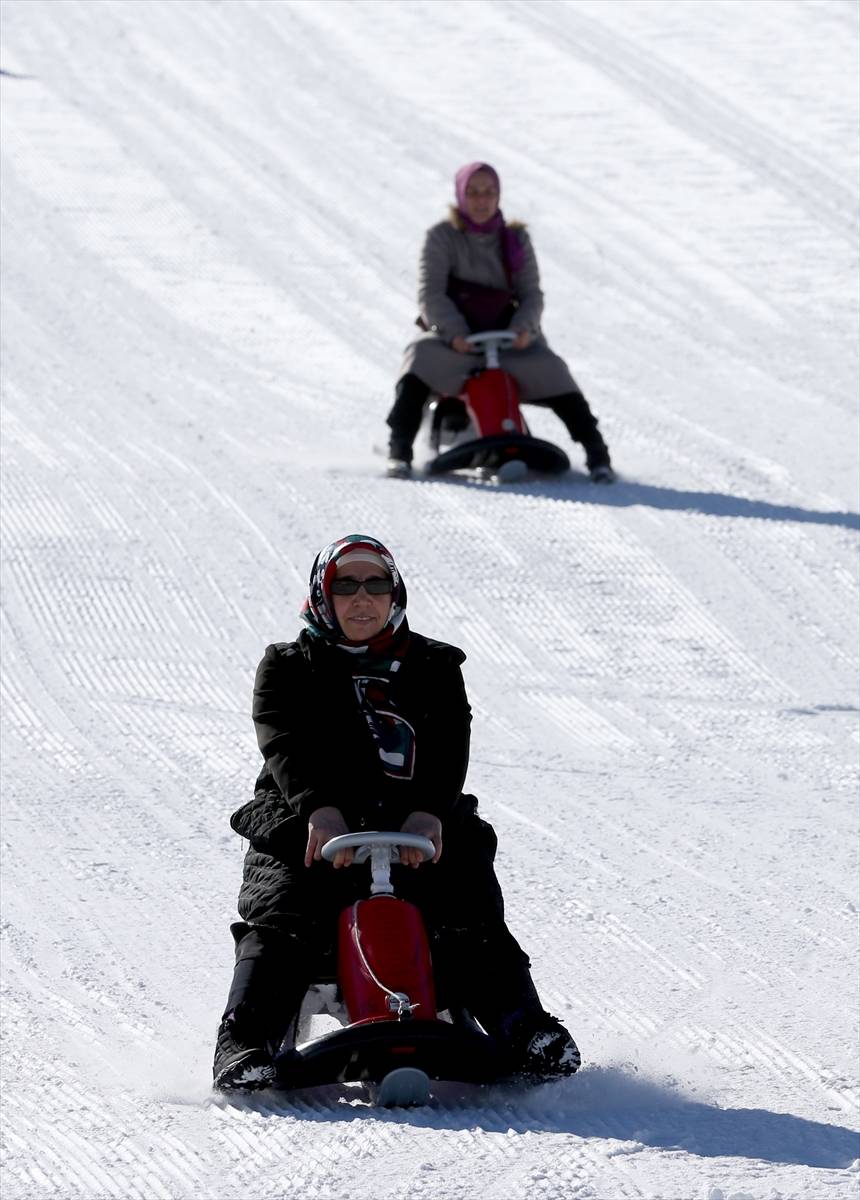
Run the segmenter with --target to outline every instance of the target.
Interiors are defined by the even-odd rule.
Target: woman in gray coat
[[[407,347],[396,389],[395,403],[387,419],[391,432],[389,444],[389,474],[406,475],[411,471],[412,447],[429,394],[458,395],[475,362],[467,335],[492,328],[508,328],[518,335],[512,349],[501,352],[502,366],[518,380],[521,401],[548,407],[563,421],[573,439],[584,447],[588,469],[595,482],[612,482],[614,478],[608,449],[586,400],[564,361],[551,350],[539,327],[543,308],[537,263],[528,232],[521,223],[506,224],[499,208],[500,184],[497,172],[487,163],[473,162],[458,170],[455,180],[457,205],[451,209],[449,218],[427,231],[420,264],[418,323],[425,332]]]

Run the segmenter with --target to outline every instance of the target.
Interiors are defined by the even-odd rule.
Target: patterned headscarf
[[[366,535],[352,534],[333,542],[318,553],[311,570],[308,596],[300,613],[310,633],[355,656],[352,662],[352,682],[356,702],[376,746],[383,771],[392,779],[407,780],[412,778],[415,760],[415,730],[400,713],[391,692],[391,681],[399,669],[409,641],[409,631],[406,619],[406,588],[391,554],[378,540]],[[371,561],[381,562],[392,578],[393,588],[388,619],[383,629],[365,644],[357,645],[346,639],[335,617],[331,586],[340,561],[365,556]]]
[[[392,555],[382,543],[369,535],[351,534],[334,541],[318,553],[311,569],[308,594],[301,611],[301,616],[312,634],[355,654],[379,658],[396,654],[395,647],[403,642],[408,631],[405,612],[407,599],[406,588]],[[331,593],[331,582],[335,578],[340,560],[362,550],[380,558],[392,579],[391,608],[384,628],[365,644],[356,645],[346,638],[336,619]]]

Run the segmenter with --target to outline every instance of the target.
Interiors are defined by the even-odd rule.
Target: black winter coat
[[[276,976],[258,975],[276,990],[287,981],[301,989],[320,971],[334,970],[337,918],[343,908],[368,894],[368,872],[358,866],[336,871],[325,861],[304,867],[309,815],[321,805],[339,807],[350,829],[399,829],[410,812],[421,810],[436,814],[443,824],[443,852],[438,862],[413,869],[393,863],[392,880],[397,895],[419,906],[429,931],[439,995],[455,992],[489,1025],[501,1011],[513,1011],[536,999],[526,956],[504,923],[504,900],[493,866],[498,841],[492,826],[478,816],[476,798],[461,793],[468,763],[471,715],[460,667],[466,656],[458,648],[414,634],[387,693],[416,733],[413,779],[394,779],[384,773],[372,735],[357,704],[349,655],[303,632],[295,643],[269,645],[257,671],[253,710],[259,745],[266,761],[252,800],[232,815],[232,829],[249,840],[238,905],[242,921],[232,926],[239,959],[252,958],[276,967]]]
[[[466,656],[458,648],[411,633],[408,648],[388,692],[398,711],[415,729],[415,756],[412,780],[394,779],[384,773],[375,744],[355,697],[350,656],[302,631],[297,641],[268,646],[256,674],[253,711],[258,740],[265,762],[252,799],[231,816],[232,828],[249,841],[238,905],[243,922],[290,934],[294,944],[330,941],[339,909],[367,893],[366,872],[352,868],[335,872],[328,863],[303,864],[310,814],[322,805],[339,807],[350,829],[399,829],[408,814],[419,809],[439,816],[443,826],[443,853],[438,863],[413,870],[394,863],[391,874],[398,894],[418,904],[434,931],[468,925],[477,930],[495,929],[521,953],[504,926],[504,903],[493,866],[497,842],[493,827],[477,815],[477,799],[461,792],[468,765],[471,715],[460,667]]]
[[[439,817],[444,827],[462,816],[461,790],[468,766],[471,714],[460,667],[466,656],[459,648],[411,633],[408,648],[389,690],[398,711],[415,729],[416,754],[412,780],[397,780],[385,774],[369,729],[355,699],[350,656],[303,631],[296,642],[269,645],[258,668],[254,687],[253,718],[265,764],[257,780],[254,798],[232,815],[231,827],[260,851],[289,857],[297,842],[306,845],[308,816],[319,807],[331,805],[340,809],[350,829],[398,828],[411,811],[427,811]],[[474,801],[465,807],[474,813]]]

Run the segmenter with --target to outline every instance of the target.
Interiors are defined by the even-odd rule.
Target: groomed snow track
[[[845,1200],[857,1190],[858,920],[858,5],[840,0],[662,0],[299,2],[291,0],[7,0],[2,4],[3,484],[3,1200]],[[475,719],[470,787],[501,834],[499,862],[512,927],[528,949],[545,1003],[572,1025],[586,1062],[577,1078],[538,1089],[445,1087],[428,1109],[377,1111],[343,1087],[233,1101],[208,1092],[213,1035],[231,971],[229,934],[243,851],[226,818],[248,795],[258,760],[248,713],[253,672],[265,644],[294,635],[308,567],[319,546],[350,530],[382,537],[404,568],[414,628],[464,646]],[[592,488],[575,462],[569,478],[497,488],[447,480],[387,481],[373,455],[412,320],[420,234],[444,213],[455,167],[478,156],[499,166],[506,215],[528,219],[543,268],[547,331],[597,409],[622,478],[614,488]],[[560,440],[554,417],[531,411],[534,433]]]

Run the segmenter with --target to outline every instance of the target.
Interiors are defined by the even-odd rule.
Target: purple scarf
[[[482,171],[491,176],[500,192],[500,182],[498,174],[491,165],[483,162],[472,162],[460,168],[455,175],[455,188],[458,214],[468,234],[500,233],[500,242],[503,258],[508,276],[522,269],[525,258],[524,248],[516,231],[507,227],[500,209],[486,222],[476,223],[469,218],[465,211],[465,193],[471,179],[477,172]]]

